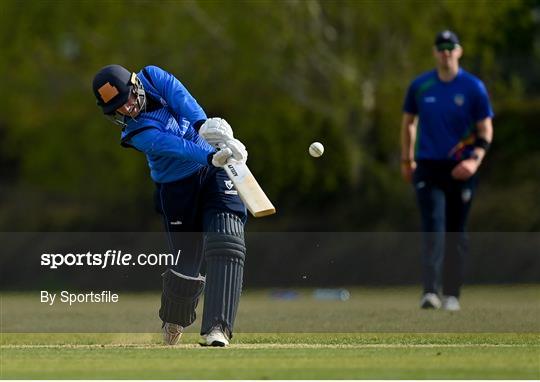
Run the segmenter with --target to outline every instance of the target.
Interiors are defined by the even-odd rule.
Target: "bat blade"
[[[255,217],[261,217],[271,215],[275,213],[276,209],[266,195],[249,169],[246,164],[242,164],[233,162],[228,162],[224,167],[227,174],[235,186],[240,197],[250,212]]]

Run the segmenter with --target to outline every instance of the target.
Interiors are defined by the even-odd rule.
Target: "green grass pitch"
[[[71,329],[72,321],[60,319],[60,311],[41,312],[31,318],[24,317],[32,305],[36,295],[2,294],[2,333],[0,343],[0,376],[4,379],[53,379],[57,378],[86,379],[386,379],[540,379],[540,286],[486,286],[465,288],[461,312],[423,311],[417,308],[419,294],[417,288],[356,288],[351,290],[351,299],[345,302],[313,300],[306,289],[295,301],[272,300],[267,291],[246,291],[241,303],[236,334],[229,348],[203,348],[197,345],[199,318],[182,339],[182,343],[175,347],[162,346],[159,333],[113,333],[117,328],[110,326],[110,333],[39,333],[39,328],[56,329],[40,319],[60,321],[64,328]],[[122,294],[131,320],[127,331],[139,331],[136,322],[148,320],[152,325],[159,325],[154,312],[146,312],[156,306],[156,294]],[[95,309],[84,314],[76,310],[72,312],[80,328],[98,328],[97,320],[105,322],[116,317],[115,323],[126,319],[116,308],[111,311]],[[31,324],[31,329],[21,330]]]

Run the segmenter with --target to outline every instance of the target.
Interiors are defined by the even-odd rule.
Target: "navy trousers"
[[[172,269],[187,276],[197,277],[199,273],[204,274],[203,263],[204,257],[202,251],[202,233],[207,222],[218,212],[230,212],[240,217],[245,224],[247,217],[246,209],[236,190],[223,169],[214,167],[206,166],[191,176],[174,182],[166,183],[156,183],[154,199],[156,209],[163,217],[166,232],[171,250],[175,253],[181,249],[179,263]]]
[[[464,275],[464,262],[466,257],[468,240],[466,230],[466,224],[476,186],[476,175],[465,181],[460,181],[452,178],[451,173],[457,162],[453,161],[434,161],[422,160],[417,162],[417,167],[413,176],[413,182],[421,215],[423,235],[422,264],[423,283],[424,293],[438,293],[441,286],[443,295],[459,297]]]

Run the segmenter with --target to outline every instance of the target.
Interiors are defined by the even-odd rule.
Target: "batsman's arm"
[[[205,165],[209,165],[209,156],[213,155],[214,151],[204,149],[192,142],[179,137],[163,133],[156,129],[151,129],[134,136],[131,140],[131,144],[136,148],[146,154],[178,158],[184,160],[190,160]]]
[[[171,108],[180,115],[185,116],[189,122],[195,125],[199,121],[203,121],[207,119],[205,112],[183,84],[175,76],[164,70],[156,66],[147,66],[146,69],[150,75],[157,90]]]

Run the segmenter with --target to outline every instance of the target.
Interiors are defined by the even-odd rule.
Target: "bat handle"
[[[216,146],[216,148],[220,149],[220,150],[225,148],[228,146],[224,143],[217,143]],[[227,160],[227,164],[231,164],[233,160],[232,157]]]

